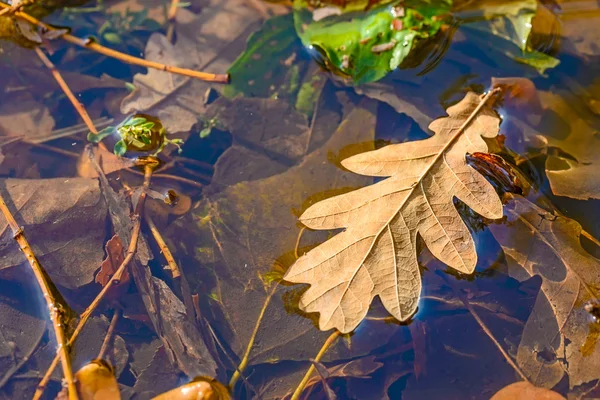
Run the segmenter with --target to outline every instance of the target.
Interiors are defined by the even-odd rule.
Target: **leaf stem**
[[[300,397],[305,387],[315,370],[315,363],[319,362],[327,351],[336,340],[341,335],[341,331],[335,330],[327,339],[323,345],[309,368],[304,376],[302,380],[292,395],[291,400],[298,400]]]
[[[172,279],[177,279],[181,277],[181,272],[172,254],[162,236],[154,223],[152,219],[149,215],[145,214],[144,217],[149,228],[152,234],[164,257],[168,264],[172,274]]]
[[[103,288],[93,301],[81,315],[79,322],[74,331],[69,341],[69,345],[72,345],[82,330],[91,315],[103,299],[112,286],[119,283],[124,272],[136,253],[141,227],[141,214],[143,210],[148,188],[149,188],[153,170],[157,164],[145,164],[145,174],[144,178],[143,189],[139,197],[134,213],[132,217],[135,221],[129,246],[127,251],[127,255],[111,279]],[[58,358],[55,357],[38,386],[34,395],[33,400],[39,400],[43,394],[45,389],[58,362]],[[94,157],[92,152],[90,152],[90,157],[93,165],[100,175],[102,171]]]
[[[89,39],[85,39],[74,36],[68,33],[64,33],[60,37],[68,42],[91,50],[109,57],[114,58],[126,63],[173,73],[190,77],[206,81],[221,83],[229,83],[229,74],[216,74],[197,71],[164,64],[147,60],[129,55],[103,46]],[[14,15],[30,23],[47,30],[57,30],[51,26],[22,11],[15,11]],[[0,0],[0,9],[12,8],[11,6]]]
[[[87,112],[81,103],[79,102],[62,76],[55,66],[46,55],[39,47],[35,48],[36,53],[43,63],[50,71],[54,78],[83,120],[87,127],[92,133],[97,134],[98,132]]]
[[[168,26],[166,36],[167,40],[171,43],[173,43],[174,27],[175,29],[176,17],[177,11],[179,7],[180,0],[171,0],[170,7],[168,13],[167,20],[169,25]]]
[[[249,361],[250,354],[253,346],[262,321],[264,317],[267,308],[278,286],[278,283],[273,286],[273,287],[266,298],[257,320],[252,334],[248,342],[245,352],[241,361],[238,367],[232,376],[228,385],[229,390],[233,391],[236,383],[247,366]]]
[[[113,315],[112,319],[106,334],[102,345],[97,357],[97,359],[103,359],[105,356],[111,343],[114,334],[115,328],[120,316],[121,312],[119,308],[116,308]]]
[[[60,360],[67,385],[69,400],[77,400],[78,396],[71,365],[68,349],[69,349],[63,327],[64,325],[59,307],[53,294],[47,277],[24,235],[23,230],[17,223],[5,202],[3,197],[0,193],[0,208],[13,232],[13,236],[28,260],[47,305],[52,323],[57,345],[57,364],[59,359]]]

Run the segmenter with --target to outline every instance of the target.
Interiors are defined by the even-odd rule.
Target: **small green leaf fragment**
[[[118,156],[122,156],[126,153],[127,149],[127,145],[124,140],[119,140],[115,145],[113,150],[114,154]]]
[[[111,32],[107,32],[102,35],[103,39],[107,42],[111,44],[120,44],[122,41],[120,37],[117,33]]]
[[[89,132],[87,137],[88,141],[92,142],[93,143],[98,143],[105,138],[115,133],[115,127],[113,126],[108,126],[100,131],[96,134]]]

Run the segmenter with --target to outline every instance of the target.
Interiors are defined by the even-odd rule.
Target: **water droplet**
[[[407,47],[409,43],[407,42],[409,41],[405,41],[401,44],[405,47]]]

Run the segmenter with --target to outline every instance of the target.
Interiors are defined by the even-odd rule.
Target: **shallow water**
[[[227,385],[250,347],[242,373],[233,386],[232,398],[289,398],[311,365],[318,367],[300,398],[379,399],[488,399],[501,388],[524,379],[576,398],[597,398],[600,366],[599,324],[584,306],[594,304],[600,285],[599,219],[597,168],[600,119],[600,86],[598,80],[600,6],[595,0],[539,5],[555,23],[544,24],[531,40],[537,50],[554,55],[561,63],[543,74],[507,55],[492,35],[483,35],[479,25],[460,23],[470,14],[456,11],[448,28],[415,66],[394,71],[372,87],[355,90],[316,65],[314,51],[303,47],[299,39],[280,33],[271,40],[272,54],[257,54],[242,76],[231,73],[234,87],[244,87],[245,95],[232,101],[223,86],[155,71],[147,81],[140,77],[146,70],[55,39],[44,49],[99,129],[119,123],[137,111],[159,118],[174,137],[185,140],[181,154],[171,145],[159,157],[164,163],[153,175],[146,211],[171,250],[183,276],[175,279],[145,219],[132,275],[110,291],[72,348],[73,370],[97,358],[111,320],[120,309],[105,358],[113,365],[124,398],[147,399],[205,374]],[[306,287],[278,281],[298,257],[333,236],[333,232],[304,230],[297,216],[317,201],[374,183],[376,179],[350,173],[339,164],[343,159],[378,146],[428,138],[427,124],[471,91],[482,93],[492,88],[492,78],[528,78],[538,91],[532,95],[521,81],[496,107],[501,119],[502,146],[491,148],[498,156],[491,161],[472,155],[467,158],[505,196],[505,218],[486,221],[456,199],[455,203],[475,239],[479,261],[473,275],[460,274],[434,258],[421,241],[417,246],[423,287],[417,313],[404,323],[393,320],[377,298],[365,319],[353,333],[336,339],[317,364],[313,361],[332,332],[320,332],[317,315],[303,313],[297,304]],[[102,287],[94,279],[105,254],[104,245],[116,233],[113,204],[107,206],[86,151],[88,129],[34,51],[0,41],[0,130],[2,151],[0,191],[62,298],[69,331]],[[178,10],[173,45],[150,36],[168,32],[167,3],[128,1],[86,5],[46,16],[48,23],[70,27],[77,37],[96,36],[99,43],[129,54],[222,74],[243,53],[249,35],[260,31],[266,13],[286,14],[290,9],[234,0],[194,1]],[[8,227],[4,225],[0,253],[0,389],[3,398],[30,398],[52,359],[55,347],[44,301]],[[128,216],[139,195],[144,173],[133,167],[106,174]],[[313,108],[301,108],[292,74],[302,83],[314,78]],[[573,167],[584,168],[588,175],[569,175],[565,186],[549,178]],[[52,377],[44,398],[54,398],[61,388],[60,367]],[[178,206],[168,207],[161,198],[169,189],[177,193]],[[147,20],[135,13],[123,18],[126,8],[137,12],[147,8]],[[123,224],[121,237],[130,235],[131,225]],[[100,163],[107,173],[113,166]]]

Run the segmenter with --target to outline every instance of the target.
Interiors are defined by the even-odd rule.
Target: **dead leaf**
[[[563,121],[567,122],[570,132],[562,132],[567,138],[559,139],[548,136],[538,136],[538,139],[548,147],[558,148],[562,153],[548,156],[546,163],[546,171],[552,190],[554,194],[584,200],[592,198],[600,200],[600,179],[597,172],[600,164],[600,133],[577,112],[570,103],[558,95],[549,92],[541,93],[543,104],[561,117]]]
[[[307,152],[310,139],[310,130],[305,116],[295,110],[287,103],[274,99],[240,98],[230,101],[225,98],[220,98],[208,108],[206,118],[214,118],[233,135],[233,144],[221,155],[216,163],[212,183],[218,185],[232,185],[239,182],[255,180],[265,178],[282,172],[298,162]]]
[[[600,179],[597,173],[597,167],[600,163],[600,134],[595,127],[596,122],[587,118],[585,113],[579,105],[580,101],[572,97],[568,98],[553,92],[538,91],[537,95],[542,104],[543,112],[537,115],[539,122],[532,123],[532,114],[527,115],[527,121],[516,118],[510,121],[521,130],[523,135],[533,147],[539,148],[548,155],[546,162],[546,172],[552,191],[555,195],[584,200],[600,198]]]
[[[95,156],[104,173],[108,175],[113,172],[132,167],[136,163],[131,159],[116,156],[115,154],[103,148],[95,146],[93,149]],[[87,152],[82,152],[77,161],[77,175],[81,177],[90,178],[97,178],[98,174],[91,164]]]
[[[201,335],[186,312],[185,306],[162,280],[153,277],[148,267],[148,262],[152,256],[144,238],[140,236],[135,257],[130,268],[137,288],[141,296],[148,315],[157,334],[162,341],[170,361],[191,378],[201,375],[216,376],[216,364],[205,344]],[[107,202],[115,232],[123,240],[130,241],[133,223],[130,217],[130,201],[122,195],[114,192],[105,176],[100,176],[102,192]]]
[[[373,82],[355,87],[355,91],[359,94],[384,102],[388,104],[395,109],[398,113],[405,114],[414,120],[420,127],[423,131],[427,132],[427,128],[433,119],[430,115],[426,114],[423,110],[428,109],[420,104],[416,105],[417,102],[423,102],[422,100],[398,91],[396,85],[391,85],[378,82]]]
[[[466,163],[466,153],[487,152],[487,145],[482,138],[492,138],[498,135],[499,117],[471,91],[460,103],[448,109],[449,117],[436,120],[429,127],[437,134],[425,140],[390,145],[378,150],[357,155],[342,161],[342,165],[352,171],[364,175],[392,177],[368,187],[321,201],[305,211],[299,220],[308,227],[320,230],[346,228],[343,232],[301,257],[287,272],[284,279],[294,283],[309,283],[311,287],[300,300],[300,306],[305,312],[320,312],[319,328],[323,330],[335,328],[344,333],[353,331],[366,315],[373,297],[379,296],[387,310],[398,320],[406,320],[415,312],[421,289],[421,282],[416,250],[417,232],[437,258],[462,273],[472,273],[478,260],[472,236],[453,204],[453,197],[457,197],[475,211],[486,218],[495,219],[502,217],[502,204],[492,185],[482,176]]]
[[[305,360],[314,355],[328,335],[315,331],[312,321],[298,314],[290,298],[293,292],[281,285],[274,289],[275,283],[269,283],[266,278],[275,266],[293,262],[293,251],[300,229],[295,227],[296,217],[293,210],[300,210],[308,196],[328,190],[354,187],[371,183],[371,178],[348,174],[330,160],[347,145],[365,142],[371,150],[374,136],[376,102],[366,99],[351,110],[324,146],[307,155],[300,163],[279,174],[264,179],[237,183],[203,199],[191,215],[174,223],[167,234],[179,246],[177,253],[184,257],[194,257],[196,263],[183,263],[182,268],[194,266],[187,275],[193,293],[201,293],[200,303],[209,305],[218,315],[209,322],[219,336],[228,344],[238,357],[242,356],[256,325],[259,314],[267,298],[271,299],[259,328],[256,340],[260,345],[251,350],[249,364],[254,365],[274,360]],[[352,355],[364,354],[389,339],[383,334],[375,340],[371,337],[363,343],[358,339],[353,342]],[[345,348],[343,343],[334,345],[325,356],[325,360],[338,359]],[[381,329],[391,336],[391,329]],[[199,276],[198,265],[204,273]],[[288,293],[284,299],[282,293]]]
[[[177,387],[180,382],[178,377],[177,370],[170,361],[164,346],[161,345],[155,349],[151,359],[147,365],[142,368],[140,363],[136,367],[137,374],[135,384],[133,388],[140,398],[148,399],[161,393]]]
[[[177,14],[177,42],[174,46],[161,34],[155,33],[148,40],[145,53],[146,59],[167,64],[210,72],[224,73],[238,56],[238,51],[227,51],[235,42],[244,43],[247,37],[257,26],[262,16],[244,0],[213,0],[198,16],[184,9],[180,9]],[[197,116],[202,114],[205,107],[201,94],[211,87],[222,91],[222,85],[213,84],[157,70],[149,70],[147,74],[136,74],[133,83],[137,89],[124,99],[121,105],[121,112],[125,114],[142,112],[157,116],[170,134],[188,133],[191,127],[197,123]]]
[[[565,400],[565,398],[556,392],[543,388],[536,387],[528,382],[516,382],[505,387],[492,396],[491,400]]]
[[[106,253],[106,258],[103,260],[98,273],[95,278],[95,282],[98,283],[104,287],[110,280],[112,276],[117,270],[125,258],[124,254],[125,250],[121,241],[118,235],[114,235],[105,245]],[[117,285],[123,285],[129,282],[129,272],[126,270],[123,274],[120,281]]]
[[[0,135],[7,136],[15,136],[19,137],[23,136],[27,139],[35,139],[51,135],[55,125],[54,119],[45,105],[33,98],[32,94],[27,93],[19,93],[9,96],[3,94],[3,99],[0,108]]]
[[[562,379],[564,374],[568,374],[571,388],[600,378],[600,346],[597,342],[600,335],[585,309],[586,302],[597,298],[597,291],[600,286],[600,261],[587,253],[580,244],[581,226],[576,221],[548,212],[523,197],[509,196],[510,201],[504,206],[508,225],[491,225],[490,229],[504,250],[511,275],[522,282],[538,274],[542,279],[542,285],[533,310],[524,328],[516,358],[517,364],[536,386],[551,388]]]
[[[325,376],[313,376],[308,382],[306,386],[305,393],[310,393],[313,387],[325,381],[336,378],[368,379],[376,371],[385,365],[377,361],[375,356],[367,356],[369,357],[364,357],[344,363],[336,365],[326,369],[327,375]]]
[[[103,244],[106,234],[105,220],[107,213],[107,207],[101,196],[97,180],[80,178],[55,178],[35,180],[7,179],[0,181],[0,189],[18,223],[22,226],[35,254],[54,283],[70,289],[76,289],[93,281],[95,272],[103,259]],[[7,279],[17,279],[25,277],[20,267],[26,262],[21,251],[14,241],[12,233],[3,218],[0,224],[0,256],[3,261],[0,270],[3,277]]]

